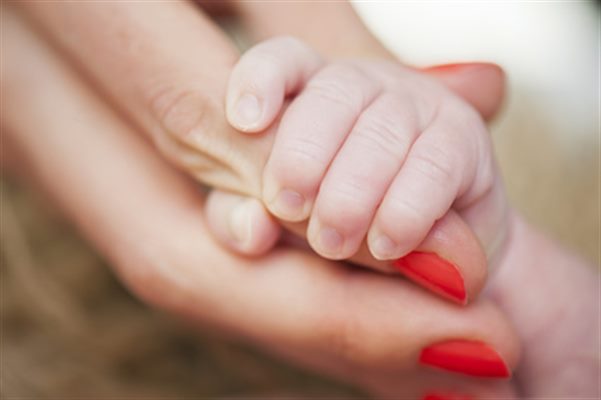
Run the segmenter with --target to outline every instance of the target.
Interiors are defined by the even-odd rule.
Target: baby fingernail
[[[422,252],[414,251],[395,261],[393,264],[397,269],[410,279],[424,287],[436,293],[463,305],[467,304],[467,295],[463,278],[457,266],[433,253]]]
[[[229,226],[233,239],[237,242],[239,246],[243,248],[250,243],[252,234],[251,207],[250,209],[251,204],[247,201],[243,201],[232,210],[229,217]]]
[[[344,241],[344,239],[336,229],[328,227],[324,227],[320,229],[319,234],[318,240],[321,251],[326,255],[331,256],[335,256],[341,252]]]
[[[238,100],[234,108],[234,118],[239,128],[244,129],[251,129],[259,122],[262,114],[261,103],[257,97],[251,94],[243,94]]]
[[[384,235],[380,235],[375,239],[373,241],[369,246],[373,256],[379,260],[384,260],[389,259],[395,257],[394,253],[396,252],[397,246],[388,236]]]
[[[294,190],[286,189],[282,189],[271,203],[271,211],[277,216],[286,220],[297,220],[302,216],[304,208],[305,202],[304,196]]]
[[[420,355],[419,360],[421,364],[478,377],[501,378],[505,378],[510,377],[511,373],[506,364],[499,354],[489,345],[480,341],[462,340],[450,340],[432,345],[423,349]]]

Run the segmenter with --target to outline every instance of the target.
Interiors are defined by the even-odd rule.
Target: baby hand
[[[334,259],[348,258],[355,254],[366,236],[369,248],[375,258],[388,260],[402,257],[419,245],[435,223],[452,208],[459,212],[492,253],[504,236],[505,202],[493,157],[490,139],[484,123],[472,107],[429,76],[396,63],[371,60],[351,60],[327,64],[307,45],[293,38],[277,38],[263,42],[246,52],[232,72],[227,93],[227,117],[232,126],[246,132],[260,132],[273,123],[283,111],[272,151],[264,170],[263,201],[274,215],[285,221],[300,221],[310,217],[307,235],[310,245],[322,256]],[[293,97],[288,109],[283,107],[287,97]]]

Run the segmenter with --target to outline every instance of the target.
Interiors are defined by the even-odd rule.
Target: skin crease
[[[590,321],[584,326],[577,315],[570,314],[570,321],[554,319],[549,311],[569,306],[589,310],[592,306],[594,311],[595,276],[588,270],[580,266],[582,262],[566,254],[554,244],[548,241],[525,226],[520,230],[515,230],[513,243],[520,243],[520,247],[513,246],[504,262],[512,261],[512,268],[503,267],[502,271],[494,281],[491,291],[495,298],[515,321],[520,332],[527,342],[527,351],[523,369],[519,371],[518,377],[523,376],[521,391],[535,395],[543,395],[546,389],[542,383],[550,381],[549,376],[553,376],[553,390],[547,393],[576,393],[567,386],[575,383],[562,378],[556,379],[553,368],[560,371],[566,370],[581,372],[578,376],[584,377],[584,384],[577,386],[575,390],[587,390],[586,394],[595,393],[592,379],[585,379],[598,372],[598,360],[590,359],[584,363],[557,349],[582,349],[582,354],[595,354],[594,334],[595,324]],[[93,198],[78,202],[79,194],[70,193],[69,188],[61,187],[47,176],[45,181],[53,183],[55,193],[62,193],[63,205],[66,209],[76,210],[83,220],[90,216],[86,213],[94,209],[95,222],[109,221],[111,213],[101,210],[102,206],[96,203]],[[165,197],[164,186],[172,188],[174,192],[182,194],[181,199],[187,198],[179,188],[183,186],[169,173],[161,173],[165,166],[161,164],[152,168],[161,178],[156,178],[162,190],[156,190],[149,199],[169,200],[173,202],[179,195],[173,198]],[[117,238],[123,237],[103,223],[98,231],[89,226],[88,231],[107,253],[115,252],[120,246],[111,241],[110,234]],[[44,171],[43,166],[50,165],[50,158],[41,154],[31,154],[32,149],[37,147],[28,142],[20,145],[29,149],[29,162],[36,161],[38,165],[37,171]],[[554,336],[546,340],[540,340],[540,330],[536,330],[542,325],[547,329],[557,326],[557,331],[567,332],[561,338],[561,342],[557,343],[558,337]],[[127,144],[128,151],[123,152],[123,157],[130,159],[136,154],[149,154]],[[155,299],[155,303],[169,304],[168,308],[184,307],[173,299]],[[374,378],[371,386],[379,386],[379,393],[386,393],[381,378],[386,374],[380,374],[379,378]],[[546,280],[537,279],[542,273],[537,269],[530,268],[533,264],[544,265]],[[561,293],[573,301],[557,303],[553,308],[553,301],[558,301],[557,293]],[[73,166],[86,159],[81,155],[71,155]],[[133,226],[138,226],[142,235],[148,229],[144,223],[138,222]],[[534,293],[538,303],[530,298],[524,303],[524,293]],[[521,282],[528,285],[527,291],[514,283]],[[195,202],[186,202],[186,209],[193,208]],[[159,274],[158,281],[172,282]],[[183,255],[178,259],[190,261],[192,257]],[[140,164],[149,167],[156,164],[147,161]],[[549,281],[562,283],[555,286],[548,286]],[[130,211],[123,206],[123,218]],[[113,258],[122,260],[116,264],[126,265],[119,256]],[[89,145],[82,141],[81,149]],[[137,181],[129,180],[129,185]],[[566,326],[573,327],[569,332]],[[146,160],[142,156],[139,161]],[[87,183],[86,178],[81,183]],[[589,315],[599,315],[593,312]],[[169,209],[165,203],[165,210]]]
[[[345,259],[355,254],[366,234],[372,254],[379,259],[396,259],[417,247],[436,220],[452,206],[467,217],[470,227],[484,244],[497,242],[505,230],[507,206],[503,189],[497,174],[489,136],[480,117],[465,103],[430,77],[394,63],[378,61],[350,60],[324,65],[319,56],[310,46],[292,37],[276,37],[260,43],[246,52],[234,68],[229,83],[226,101],[229,122],[243,131],[255,134],[270,126],[279,113],[283,113],[273,148],[263,174],[263,200],[273,214],[287,221],[304,220],[311,213],[307,233],[308,241],[318,254],[330,259]],[[251,125],[244,126],[237,109],[238,99],[257,98],[263,111]],[[299,192],[305,205],[287,206],[276,194],[283,188]],[[395,249],[383,249],[378,246],[384,237],[391,244]],[[286,111],[281,109],[284,99],[296,94]]]

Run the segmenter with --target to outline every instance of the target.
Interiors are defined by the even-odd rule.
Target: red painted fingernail
[[[428,67],[423,68],[422,71],[429,72],[435,72],[433,73],[442,72],[440,73],[455,72],[470,68],[478,68],[484,66],[490,66],[495,64],[483,62],[466,62],[462,63],[453,63],[436,65]]]
[[[432,392],[434,393],[429,393],[422,397],[422,400],[474,400],[474,398],[470,396],[456,394],[454,393],[448,393]]]
[[[492,347],[485,343],[477,341],[461,340],[451,340],[432,345],[422,350],[420,357],[420,363],[430,366],[474,376],[483,377],[505,378],[511,376],[510,371],[501,357]]]
[[[465,289],[464,280],[457,266],[433,253],[419,252],[412,252],[407,255],[395,261],[393,265],[406,276],[417,283],[434,292],[463,305],[467,304],[467,294]]]

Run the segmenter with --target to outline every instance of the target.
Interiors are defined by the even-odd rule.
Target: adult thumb
[[[446,64],[428,67],[421,70],[435,77],[446,86],[473,106],[480,114],[484,120],[489,121],[497,114],[502,105],[505,93],[505,74],[501,67],[495,64],[489,63],[459,63],[455,64]]]
[[[269,213],[258,199],[217,189],[214,189],[208,196],[204,209],[206,220],[211,231],[218,242],[227,248],[241,254],[249,256],[259,256],[269,251],[277,242],[281,235],[281,226]]]

